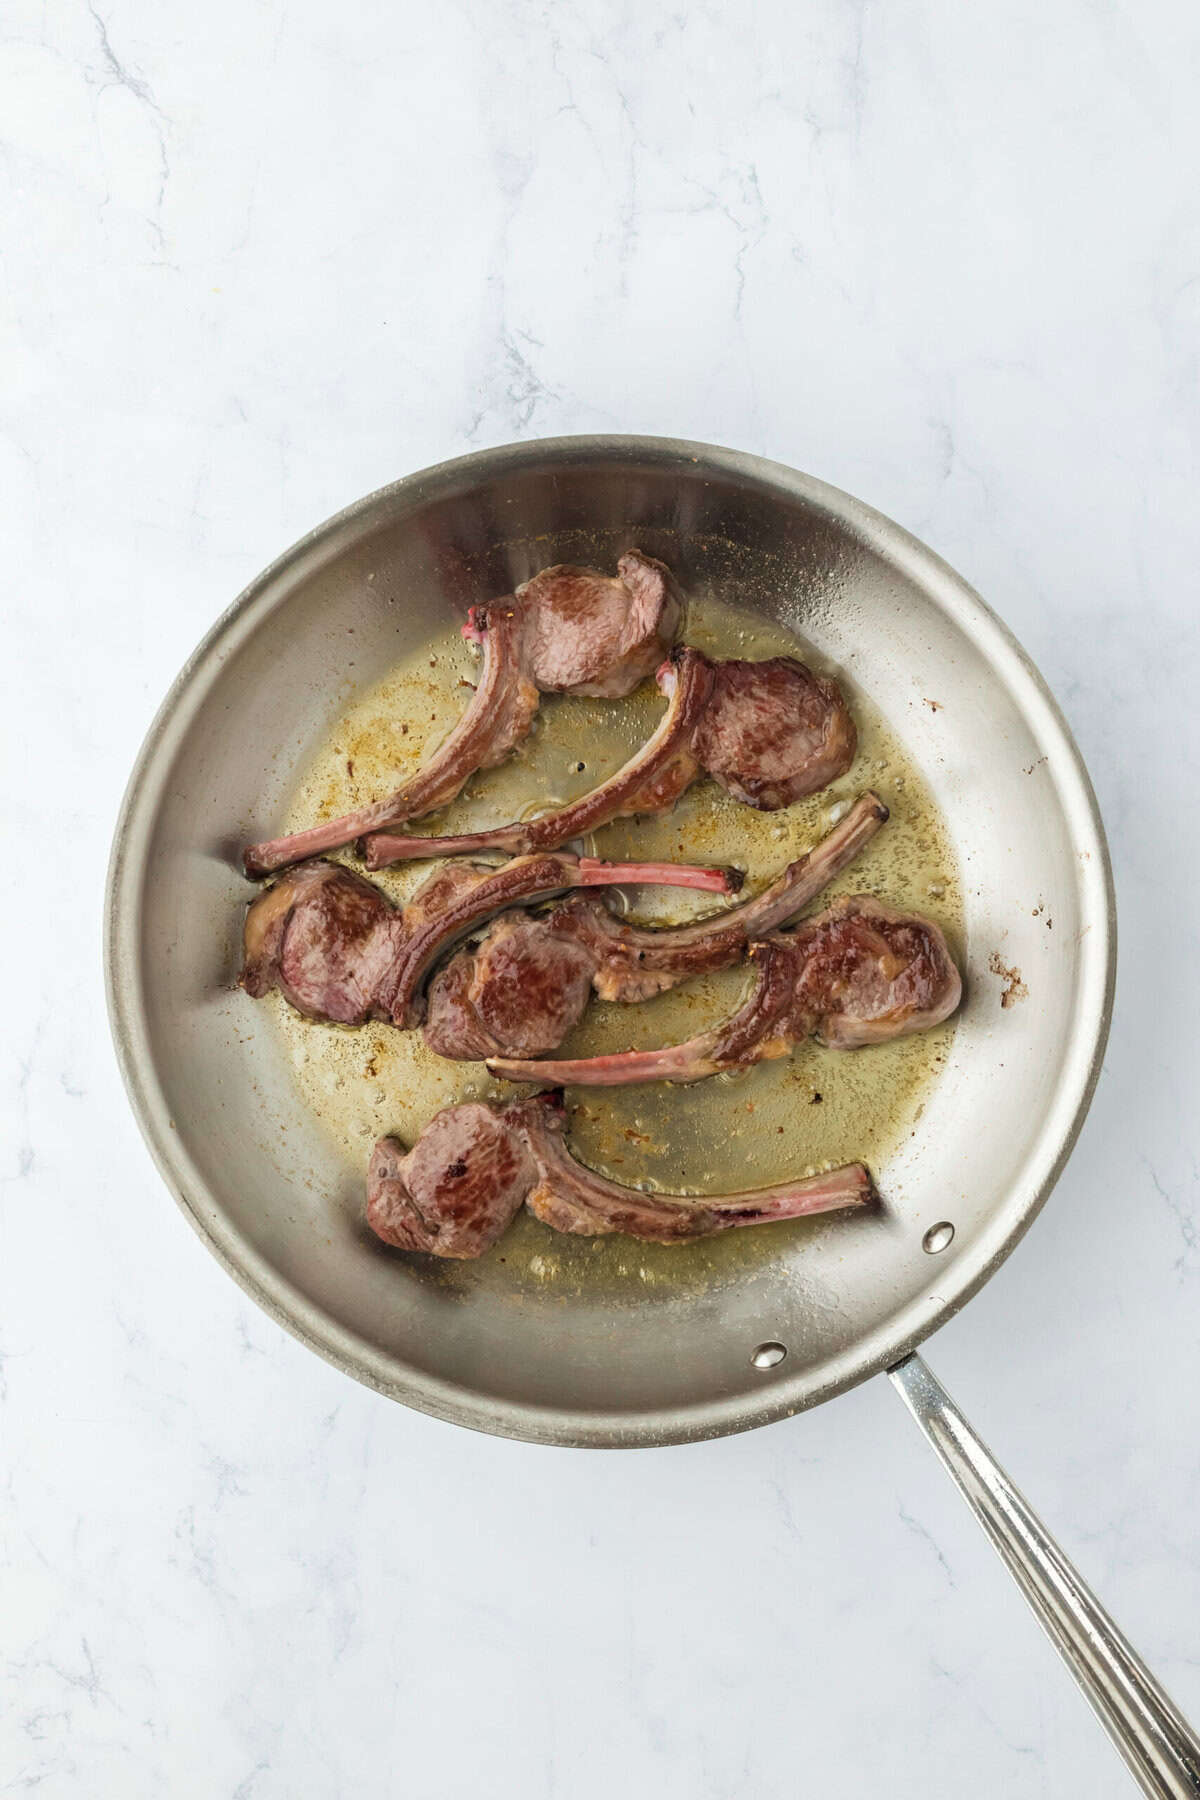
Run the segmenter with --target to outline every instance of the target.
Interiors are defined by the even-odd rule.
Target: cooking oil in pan
[[[932,1032],[847,1054],[804,1044],[785,1059],[685,1088],[654,1086],[568,1092],[571,1146],[582,1160],[618,1181],[664,1191],[704,1193],[746,1188],[858,1159],[877,1170],[915,1126],[928,1088],[945,1057],[952,1022]],[[962,897],[948,835],[929,789],[871,703],[841,676],[858,726],[859,746],[853,769],[832,787],[779,813],[756,813],[705,780],[664,817],[619,822],[595,834],[586,848],[604,856],[738,864],[752,892],[822,837],[858,793],[873,787],[892,809],[889,822],[817,905],[842,893],[869,892],[928,915],[961,947]],[[354,1031],[303,1021],[275,995],[271,1003],[302,1094],[363,1178],[372,1144],[386,1132],[411,1142],[438,1109],[467,1098],[508,1098],[520,1090],[491,1080],[482,1064],[448,1063],[427,1050],[420,1034],[377,1025]],[[590,1239],[563,1237],[523,1213],[497,1249],[477,1264],[437,1266],[445,1282],[568,1295],[584,1288],[618,1299],[643,1298],[736,1278],[798,1239],[837,1227],[830,1217],[727,1233],[689,1246],[650,1246],[621,1237]],[[295,830],[387,794],[414,770],[461,713],[477,660],[456,631],[449,630],[406,660],[346,712],[297,787],[285,826]],[[623,702],[554,697],[544,700],[534,732],[503,767],[482,775],[421,830],[469,830],[569,801],[615,771],[649,735],[665,704],[650,683]],[[676,1042],[708,1028],[740,1004],[751,979],[742,967],[697,979],[638,1007],[593,1002],[562,1054],[583,1055]],[[784,627],[702,597],[689,603],[685,638],[713,655],[756,658],[793,653],[821,668],[821,659]],[[649,888],[631,897],[631,917],[672,924],[727,903],[689,892]],[[411,864],[373,877],[400,902],[428,876],[430,864]]]

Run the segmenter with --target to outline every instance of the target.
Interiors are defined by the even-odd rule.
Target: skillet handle
[[[913,1353],[889,1370],[890,1378],[983,1526],[1053,1643],[1058,1649],[1144,1792],[1161,1800],[1196,1800],[1200,1793],[1200,1740],[1107,1614],[920,1357]]]

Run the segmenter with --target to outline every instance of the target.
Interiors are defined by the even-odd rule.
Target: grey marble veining
[[[995,1282],[930,1346],[930,1359],[1185,1708],[1200,1715],[1200,1458],[1194,1398],[1200,1355],[1197,891],[1200,213],[1200,22],[1183,3],[813,4],[319,6],[308,0],[190,9],[119,0],[58,8],[11,0],[0,28],[0,178],[5,186],[0,480],[5,590],[7,1031],[0,1073],[0,1791],[119,1800],[421,1795],[742,1797],[1124,1796],[1128,1780],[964,1510],[883,1382],[787,1426],[704,1447],[621,1456],[540,1450],[463,1435],[357,1390],[280,1333],[227,1281],[174,1211],[129,1119],[106,1037],[99,969],[99,896],[125,774],[159,698],[196,639],[253,572],[315,521],[391,477],[479,443],[604,428],[695,436],[775,455],[862,495],[933,543],[1010,621],[1058,692],[1091,766],[1112,842],[1122,917],[1116,1024],[1094,1112],[1052,1206]]]

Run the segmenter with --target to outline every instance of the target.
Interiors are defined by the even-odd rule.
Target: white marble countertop
[[[99,949],[102,875],[122,785],[151,714],[194,641],[254,572],[308,527],[379,483],[472,445],[596,428],[692,436],[768,453],[860,494],[922,535],[977,585],[1022,637],[1064,704],[1095,779],[1115,855],[1123,952],[1114,1031],[1095,1109],[1053,1202],[1006,1268],[930,1348],[930,1358],[1183,1706],[1200,1716],[1198,1064],[1197,894],[1200,210],[1200,21],[1181,0],[1121,9],[1096,0],[712,5],[328,5],[9,0],[0,48],[5,226],[3,510],[8,1025],[2,1064],[0,1790],[104,1800],[382,1796],[745,1797],[1124,1796],[1129,1780],[885,1381],[785,1426],[688,1450],[589,1455],[486,1440],[406,1412],[339,1377],[254,1310],[192,1235],[154,1172],[123,1099],[104,1020]],[[49,801],[60,861],[42,873]]]

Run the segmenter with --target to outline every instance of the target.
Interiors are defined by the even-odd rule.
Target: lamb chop
[[[658,1243],[677,1244],[733,1228],[867,1204],[872,1194],[870,1176],[861,1163],[737,1194],[708,1197],[650,1194],[615,1183],[577,1163],[564,1145],[565,1116],[559,1095],[542,1094],[498,1108],[474,1101],[446,1108],[432,1119],[410,1151],[390,1136],[376,1144],[369,1166],[367,1220],[382,1241],[402,1249],[458,1259],[480,1257],[500,1239],[524,1203],[546,1224],[565,1233],[588,1235],[620,1233]]]
[[[488,1059],[489,1072],[513,1081],[538,1081],[555,1085],[615,1086],[654,1081],[689,1083],[785,1054],[809,1036],[831,1048],[847,1050],[932,1028],[953,1013],[961,996],[961,978],[940,930],[929,921],[897,911],[866,895],[842,900],[789,933],[776,933],[749,947],[757,978],[748,1000],[720,1025],[680,1045],[573,1060]]]
[[[506,599],[470,609],[464,636],[482,646],[483,660],[479,684],[463,716],[423,767],[390,797],[309,830],[248,847],[243,858],[247,875],[256,877],[345,845],[366,834],[425,815],[454,799],[474,772],[498,765],[529,732],[543,692],[612,698],[625,697],[652,672],[675,638],[682,602],[665,565],[633,548],[619,559],[616,579],[588,569],[559,564],[541,571]]]
[[[559,895],[571,888],[642,882],[726,892],[741,881],[730,872],[670,864],[609,863],[562,853],[519,858],[496,868],[467,862],[445,865],[426,880],[402,912],[371,882],[343,865],[315,858],[292,868],[250,905],[245,923],[242,986],[255,998],[278,986],[290,1004],[311,1018],[353,1026],[378,1017],[403,1027],[419,1024],[424,1008],[423,983],[436,961],[461,938],[506,908]]]
[[[856,749],[856,729],[837,683],[812,673],[802,662],[784,656],[759,662],[712,661],[694,647],[681,647],[659,668],[656,681],[668,700],[667,712],[640,751],[605,782],[577,800],[534,819],[470,833],[435,837],[409,837],[377,832],[366,839],[367,866],[378,869],[399,860],[497,850],[512,854],[552,849],[616,819],[668,811],[691,784],[707,772],[738,799],[762,810],[777,810],[827,785],[850,768]]]
[[[868,792],[813,850],[790,865],[777,880],[756,897],[684,927],[645,929],[619,918],[598,898],[575,893],[546,915],[508,914],[496,921],[476,948],[461,950],[433,977],[423,1031],[427,1043],[437,1054],[451,1059],[476,1060],[501,1056],[531,1058],[555,1049],[582,1016],[592,991],[609,1000],[635,1003],[695,975],[728,967],[742,958],[750,941],[763,938],[798,914],[867,845],[889,814],[877,795]]]

